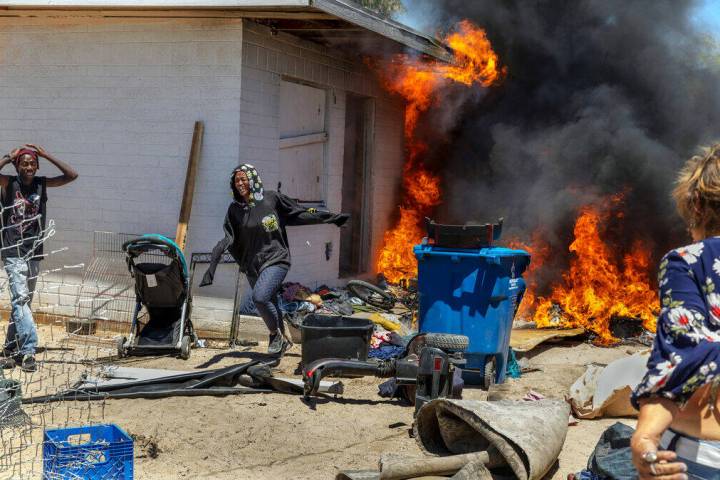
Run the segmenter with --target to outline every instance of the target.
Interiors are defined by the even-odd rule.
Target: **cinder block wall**
[[[246,21],[243,42],[243,65],[240,128],[241,135],[239,161],[251,163],[260,169],[266,186],[274,189],[279,179],[278,127],[280,83],[282,79],[298,80],[329,91],[328,114],[328,165],[326,191],[328,208],[337,212],[341,209],[346,92],[374,98],[376,115],[374,129],[372,179],[372,251],[374,255],[398,200],[396,189],[399,184],[403,159],[403,104],[382,90],[374,75],[362,63],[313,43],[300,41],[295,37],[282,33],[273,35],[270,29],[250,21]],[[315,287],[324,284],[334,285],[338,283],[338,271],[340,232],[335,226],[291,227],[288,232],[294,264],[288,278]],[[333,254],[329,261],[325,258],[325,245],[328,241],[333,245]]]
[[[0,152],[26,142],[39,143],[81,172],[77,182],[49,192],[49,216],[55,220],[57,232],[47,246],[50,251],[68,247],[45,260],[44,269],[51,270],[90,261],[93,231],[174,234],[181,200],[187,159],[195,120],[205,121],[202,161],[197,179],[187,251],[209,251],[221,235],[221,225],[229,200],[227,174],[237,163],[250,162],[259,168],[268,187],[275,188],[279,173],[278,144],[279,86],[283,75],[330,90],[327,198],[329,209],[340,209],[346,91],[376,98],[372,193],[373,213],[372,228],[374,253],[396,205],[396,191],[402,164],[402,102],[385,95],[362,63],[288,35],[271,35],[269,29],[252,22],[235,19],[106,19],[87,17],[0,18]],[[295,262],[289,278],[312,286],[338,283],[339,232],[333,226],[293,227],[289,233]],[[61,269],[46,276],[40,284],[37,308],[64,315],[75,315],[80,269]],[[214,287],[196,290],[195,322],[228,324],[236,269],[224,265]],[[331,261],[325,261],[324,242],[334,243]],[[55,175],[55,169],[43,163],[39,174]],[[7,295],[0,295],[0,302],[6,303]]]

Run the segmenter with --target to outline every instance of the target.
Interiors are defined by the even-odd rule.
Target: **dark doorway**
[[[351,220],[347,228],[341,229],[340,252],[340,277],[354,276],[368,271],[370,240],[369,215],[371,194],[369,184],[371,163],[370,159],[372,131],[372,99],[348,94],[346,102],[343,177],[342,186],[342,211],[351,214]]]

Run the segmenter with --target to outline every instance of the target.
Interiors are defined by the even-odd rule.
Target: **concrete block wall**
[[[68,248],[48,257],[42,268],[49,270],[81,263],[89,265],[94,231],[175,233],[194,121],[205,121],[202,159],[196,184],[187,251],[209,251],[222,234],[221,226],[229,202],[228,173],[237,163],[248,162],[258,166],[269,189],[276,187],[279,176],[278,130],[280,81],[284,78],[307,82],[328,90],[327,208],[340,210],[346,91],[375,98],[375,127],[373,177],[373,254],[377,249],[387,221],[396,206],[396,190],[402,166],[402,103],[386,95],[362,62],[289,35],[273,35],[267,27],[237,19],[165,19],[65,17],[0,18],[0,152],[27,142],[38,143],[79,170],[80,178],[71,185],[49,191],[48,215],[56,221],[56,235],[47,243],[46,252]],[[289,234],[295,263],[289,278],[314,287],[322,283],[338,284],[339,231],[333,226],[291,227]],[[53,313],[75,315],[81,269],[65,269],[42,278],[36,305]],[[214,286],[196,292],[197,321],[227,322],[230,318],[236,268],[222,265]],[[55,169],[43,161],[39,174],[55,175]],[[333,243],[331,260],[325,260],[325,243]],[[7,303],[7,295],[1,294],[0,307]],[[197,284],[205,266],[194,279]]]
[[[215,181],[237,162],[242,56],[242,20],[232,19],[112,19],[38,17],[34,18],[0,18],[0,149],[4,152],[26,141],[43,145],[56,156],[72,164],[81,174],[74,184],[49,191],[48,215],[56,221],[57,234],[47,243],[46,251],[68,246],[68,250],[49,257],[42,266],[48,270],[64,265],[90,262],[94,230],[134,233],[158,232],[173,235],[179,212],[194,121],[205,121],[202,162],[196,185],[190,241],[199,237],[203,246],[218,236],[227,199],[225,185]],[[40,294],[37,307],[50,306],[53,312],[74,315],[77,298]],[[80,273],[65,272],[55,280],[78,284]],[[55,175],[55,168],[43,162],[39,174]]]
[[[397,204],[397,191],[403,163],[403,139],[402,135],[404,108],[402,102],[383,91],[375,77],[361,61],[283,33],[275,34],[268,28],[246,20],[243,42],[243,86],[242,90],[240,160],[251,163],[260,169],[266,186],[274,189],[280,176],[278,147],[279,93],[281,80],[299,81],[328,90],[327,132],[328,136],[325,187],[327,208],[334,211],[341,210],[346,93],[350,93],[374,98],[375,106],[372,177],[371,181],[372,211],[371,219],[373,266],[376,253],[390,218]],[[339,283],[338,274],[340,233],[335,226],[306,226],[289,228],[288,233],[293,256],[293,266],[288,278],[314,287],[324,284],[335,285]],[[325,251],[326,242],[332,245],[331,260],[326,260]]]

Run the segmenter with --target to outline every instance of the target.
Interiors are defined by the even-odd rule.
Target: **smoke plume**
[[[464,17],[485,29],[502,62],[509,68],[505,83],[458,106],[458,93],[453,91],[425,117],[427,124],[447,122],[451,117],[454,126],[433,157],[444,176],[444,204],[437,216],[446,222],[486,221],[505,216],[508,235],[529,239],[538,226],[557,253],[566,251],[579,206],[627,190],[623,226],[614,242],[627,244],[637,237],[651,241],[657,255],[688,240],[669,196],[675,175],[681,164],[701,146],[720,138],[720,76],[715,67],[701,60],[707,37],[690,21],[696,2],[688,0],[474,0],[414,0],[411,8],[424,8],[434,21],[433,29],[444,32]]]

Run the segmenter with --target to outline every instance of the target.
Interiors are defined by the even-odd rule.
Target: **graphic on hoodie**
[[[274,214],[266,215],[262,220],[262,224],[266,232],[270,233],[279,229],[279,222],[277,218]]]

